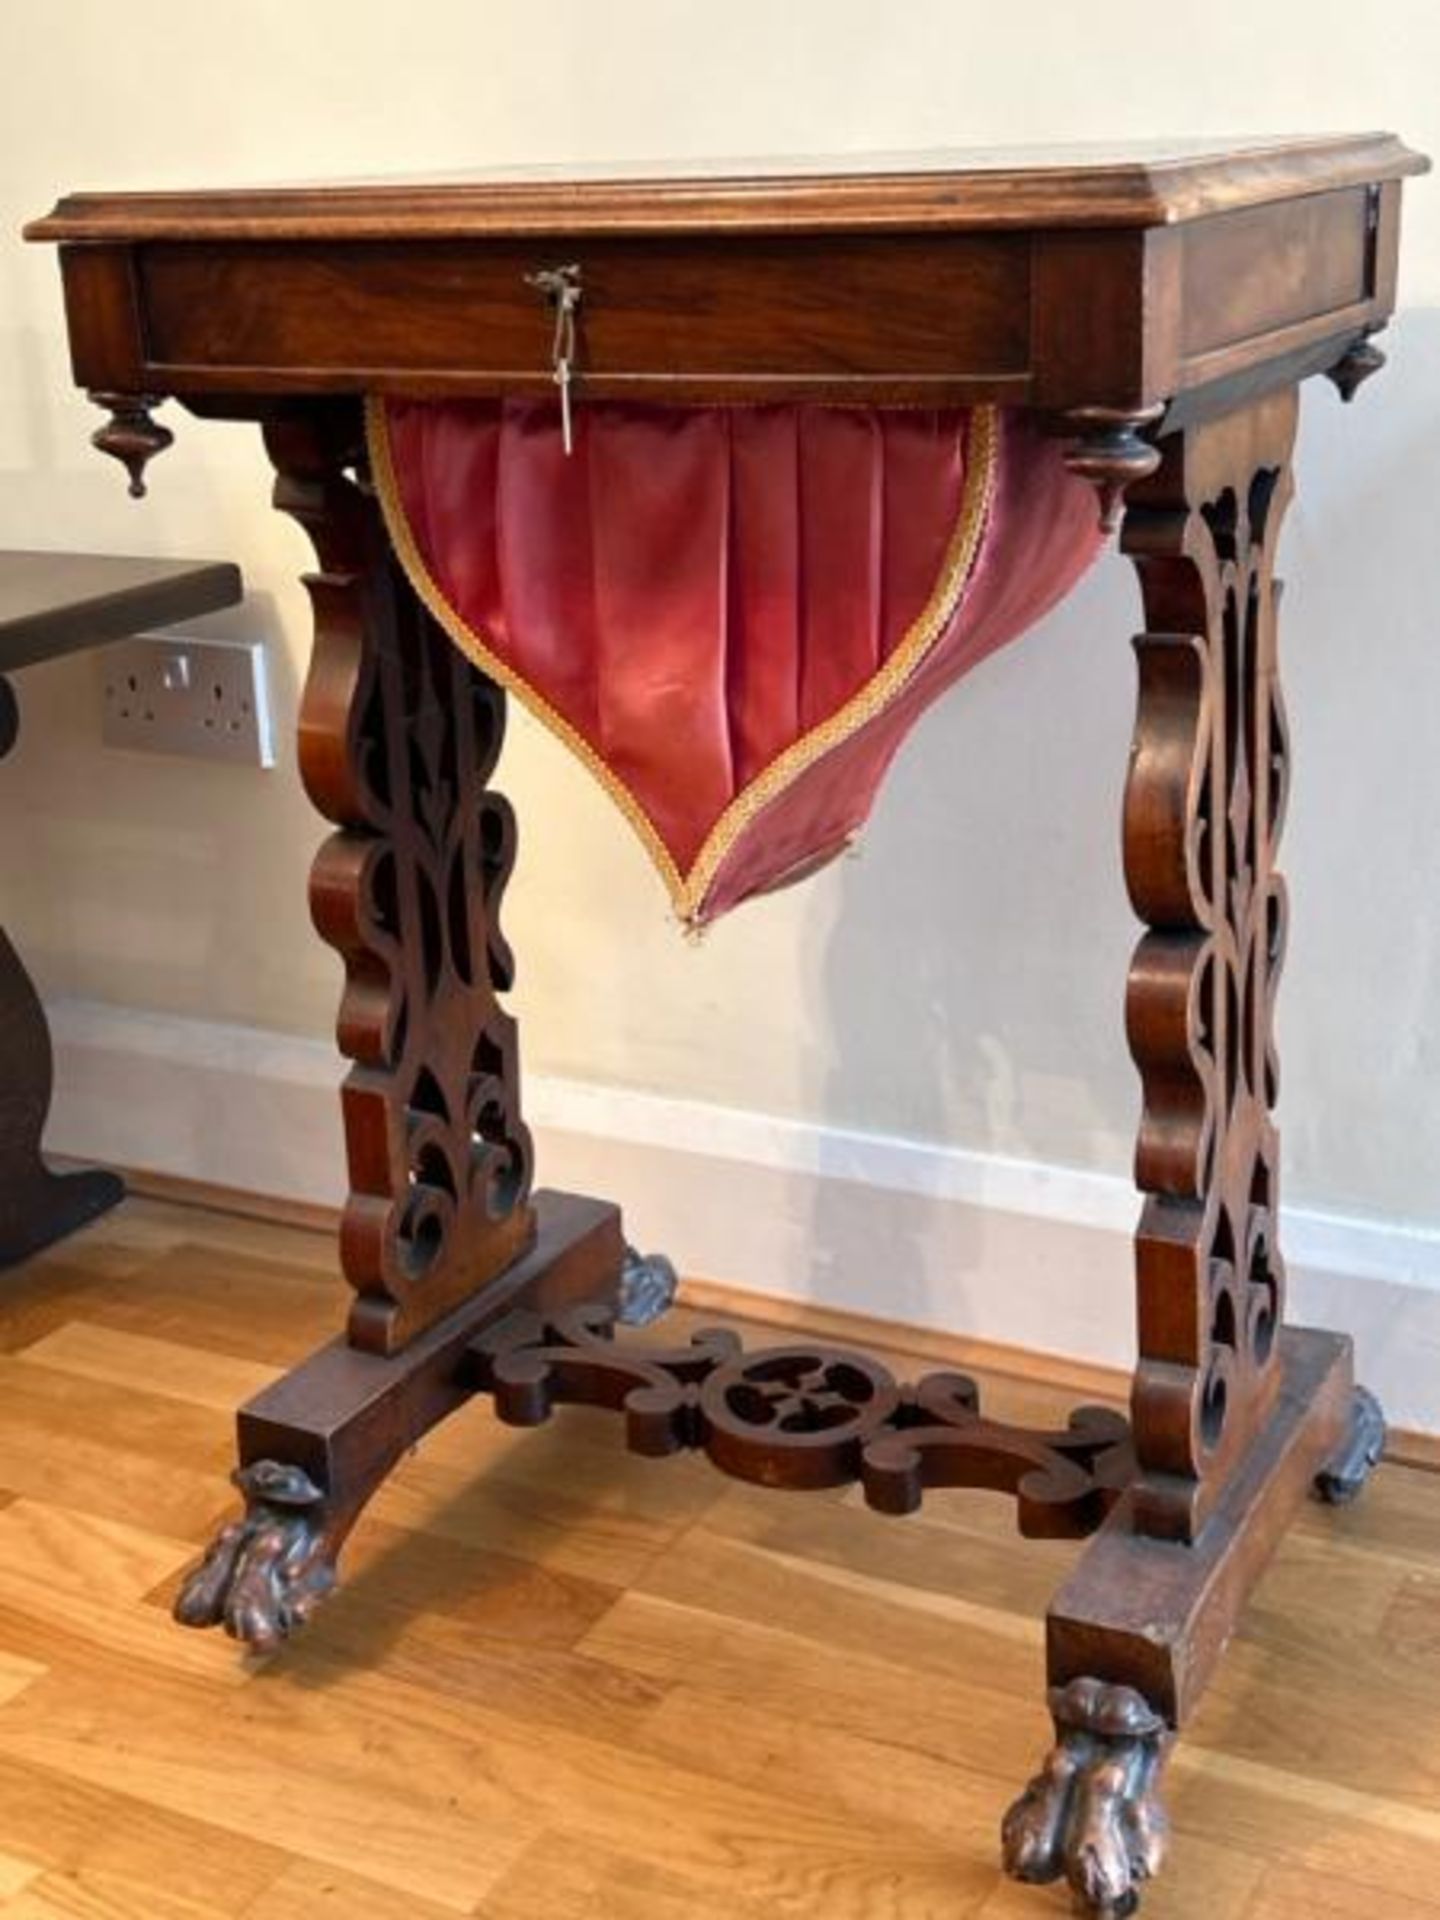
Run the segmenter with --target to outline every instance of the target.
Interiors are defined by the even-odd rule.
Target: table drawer
[[[576,372],[592,390],[666,390],[669,383],[775,382],[779,388],[901,378],[917,386],[979,374],[1014,379],[1028,369],[1031,243],[1024,235],[899,236],[764,236],[731,243],[713,237],[374,244],[146,244],[135,251],[135,280],[147,361],[179,389],[228,383],[236,376],[253,385],[397,385],[522,387],[549,382],[552,311],[527,278],[541,269],[577,264],[581,273]]]

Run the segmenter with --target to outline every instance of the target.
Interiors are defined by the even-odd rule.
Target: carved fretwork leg
[[[315,860],[310,895],[315,924],[346,965],[337,1039],[352,1066],[343,1087],[343,1111],[351,1189],[339,1235],[342,1267],[355,1292],[346,1341],[337,1341],[241,1411],[239,1475],[247,1513],[221,1533],[180,1594],[176,1617],[190,1625],[222,1625],[257,1650],[269,1650],[303,1622],[334,1582],[335,1556],[361,1509],[403,1451],[467,1397],[468,1343],[517,1307],[544,1312],[581,1298],[618,1303],[625,1252],[615,1208],[556,1195],[531,1202],[531,1143],[520,1114],[516,1027],[499,1003],[514,969],[497,917],[516,844],[510,805],[487,785],[502,743],[505,695],[454,648],[417,600],[391,553],[366,474],[359,407],[342,402],[307,405],[269,418],[265,438],[278,472],[275,503],[305,526],[320,564],[307,581],[315,611],[315,650],[300,719],[300,766],[311,798],[337,827]],[[668,1292],[665,1264],[634,1260],[628,1294],[636,1317],[662,1311]]]
[[[1371,1435],[1345,1446],[1354,1394],[1349,1339],[1284,1326],[1285,1274],[1278,1243],[1277,1068],[1271,1022],[1286,932],[1286,892],[1274,864],[1288,785],[1288,739],[1277,669],[1274,549],[1288,497],[1297,395],[1287,390],[1166,437],[1157,471],[1132,487],[1121,543],[1140,574],[1147,629],[1137,640],[1140,692],[1124,812],[1125,869],[1132,902],[1147,927],[1131,963],[1126,1026],[1144,1091],[1135,1173],[1145,1199],[1136,1239],[1139,1354],[1131,1406],[1138,1477],[1050,1608],[1047,1656],[1060,1745],[1007,1824],[1007,1864],[1023,1877],[1067,1875],[1081,1902],[1100,1914],[1129,1913],[1158,1861],[1155,1785],[1161,1729],[1182,1726],[1228,1640],[1249,1589],[1309,1488],[1348,1485],[1375,1444]],[[1147,1760],[1108,1744],[1070,1711],[1076,1701],[1111,1698],[1118,1688],[1152,1732]]]
[[[23,1260],[115,1205],[124,1196],[123,1182],[104,1169],[55,1174],[46,1165],[41,1153],[41,1139],[50,1107],[53,1083],[53,1054],[46,1016],[26,969],[6,934],[0,929],[0,1268]],[[0,676],[0,761],[10,750],[18,735],[18,707],[9,681]]]
[[[358,1296],[349,1322],[352,1342],[374,1352],[395,1352],[513,1261],[533,1237],[530,1140],[520,1117],[516,1028],[496,997],[512,984],[512,959],[497,920],[514,855],[514,819],[507,801],[485,785],[501,749],[505,694],[461,655],[413,595],[388,547],[377,505],[365,485],[358,416],[347,408],[330,417],[306,413],[272,422],[265,438],[278,470],[276,504],[307,528],[321,566],[307,581],[316,616],[315,652],[300,719],[300,768],[313,801],[340,829],[322,846],[312,873],[311,906],[317,929],[345,960],[347,983],[337,1026],[340,1048],[354,1063],[342,1094],[351,1186],[340,1238],[344,1269]]]
[[[1149,629],[1136,640],[1141,695],[1125,808],[1126,873],[1133,905],[1149,926],[1132,963],[1126,1022],[1145,1097],[1135,1167],[1146,1200],[1137,1239],[1140,1359],[1134,1391],[1140,1529],[1168,1539],[1194,1539],[1237,1460],[1270,1413],[1278,1380],[1276,1338],[1284,1308],[1284,1270],[1277,1242],[1279,1149],[1271,1115],[1278,1088],[1271,1019],[1285,939],[1288,902],[1274,862],[1288,786],[1288,738],[1276,662],[1274,550],[1288,498],[1296,397],[1291,391],[1167,441],[1161,471],[1134,494],[1122,541],[1140,576]]]

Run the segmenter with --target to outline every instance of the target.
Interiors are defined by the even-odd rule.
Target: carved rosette
[[[516,1028],[497,998],[512,983],[513,963],[497,917],[515,853],[515,823],[508,801],[487,786],[504,737],[504,693],[460,654],[414,596],[391,553],[365,478],[359,413],[348,407],[272,420],[265,438],[278,472],[275,504],[303,524],[315,545],[321,569],[306,578],[315,611],[315,650],[300,717],[300,767],[312,800],[339,828],[321,848],[312,872],[311,907],[317,929],[345,961],[346,985],[338,1021],[338,1044],[352,1063],[342,1095],[351,1191],[341,1228],[342,1265],[358,1296],[348,1324],[352,1343],[378,1353],[396,1351],[510,1264],[533,1238],[530,1137],[520,1116]]]
[[[1271,1112],[1278,1092],[1272,1016],[1286,933],[1286,893],[1274,864],[1288,785],[1288,738],[1277,670],[1273,556],[1289,485],[1296,397],[1292,391],[1165,441],[1162,468],[1133,494],[1122,540],[1140,575],[1148,630],[1138,637],[1139,703],[1124,815],[1126,874],[1133,905],[1149,928],[1133,956],[1126,1025],[1145,1094],[1135,1171],[1146,1198],[1137,1238],[1140,1349],[1133,1408],[1139,1469],[1135,1512],[1142,1532],[1190,1540],[1203,1523],[1235,1459],[1270,1409],[1278,1379],[1273,1353],[1284,1306],[1284,1270],[1276,1240],[1278,1148]]]

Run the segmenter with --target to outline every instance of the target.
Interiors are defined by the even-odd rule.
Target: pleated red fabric
[[[589,764],[640,832],[684,920],[700,923],[840,851],[864,821],[885,768],[917,715],[960,675],[1036,620],[1071,587],[1099,547],[1095,499],[1023,413],[799,406],[673,408],[593,401],[576,409],[573,453],[566,455],[553,402],[387,400],[370,407],[372,462],[395,546],[422,596],[462,648],[508,686]]]

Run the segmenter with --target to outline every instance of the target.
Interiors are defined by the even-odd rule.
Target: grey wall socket
[[[102,738],[110,746],[269,768],[275,763],[263,644],[256,642],[220,640],[171,633],[157,636],[139,636],[104,647],[98,654],[103,700]]]

